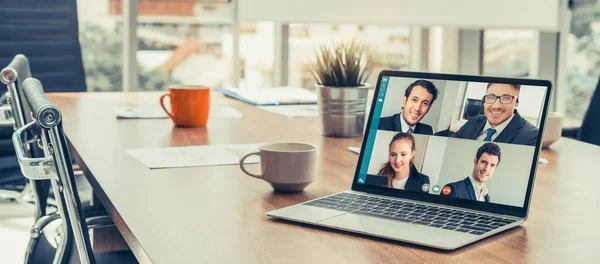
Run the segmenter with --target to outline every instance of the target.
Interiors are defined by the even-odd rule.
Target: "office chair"
[[[597,84],[589,105],[580,127],[574,128],[566,128],[562,130],[562,136],[575,139],[581,141],[599,146],[600,146],[600,81],[600,77]]]
[[[0,24],[0,65],[8,65],[15,54],[28,54],[32,69],[36,73],[36,77],[45,82],[47,91],[52,92],[79,92],[86,91],[85,74],[83,66],[79,38],[76,0],[21,0],[3,2],[0,6],[0,16],[4,22]],[[21,196],[27,181],[20,173],[12,149],[4,148],[5,145],[10,145],[10,136],[14,130],[3,127],[0,130],[0,146],[3,150],[0,157],[0,185],[5,192],[0,192],[1,196],[14,200]],[[29,74],[29,66],[27,72],[21,71],[21,77]]]
[[[27,54],[31,67],[31,72],[43,83],[46,92],[86,92],[85,76],[79,39],[77,8],[77,0],[19,0],[17,1],[4,1],[0,8],[0,16],[4,22],[0,24],[0,65],[8,65],[15,54]]]
[[[8,23],[0,23],[1,36],[0,41],[0,65],[8,65],[15,54],[27,54],[28,66],[21,71],[19,78],[21,82],[31,75],[30,72],[35,73],[35,77],[44,82],[46,92],[86,92],[85,72],[83,65],[79,36],[77,6],[77,0],[20,0],[18,1],[9,1],[0,5],[0,17]],[[0,182],[11,173],[12,179],[23,182],[20,186],[25,185],[25,178],[21,176],[17,166],[16,158],[12,157],[6,163],[0,157],[0,172],[6,177],[0,177]],[[78,186],[91,190],[90,184],[84,185],[85,181]],[[0,142],[4,135],[10,139],[10,135],[3,134],[0,130]],[[3,168],[5,163],[7,167],[5,174]],[[85,199],[92,199],[89,195]]]
[[[58,207],[58,213],[51,216],[60,218],[64,236],[61,241],[61,251],[54,255],[53,263],[138,263],[131,251],[102,253],[94,255],[92,249],[88,229],[89,225],[81,201],[67,143],[62,124],[62,116],[60,110],[49,102],[45,96],[40,82],[34,78],[28,78],[23,84],[25,98],[31,106],[33,121],[18,129],[13,135],[12,139],[23,174],[30,180],[50,180]],[[44,156],[37,158],[30,158],[25,155],[29,135],[39,135]],[[53,221],[57,219],[47,219],[41,218],[45,221]]]
[[[32,116],[25,113],[31,113],[30,107],[24,96],[23,89],[23,81],[30,76],[29,65],[26,56],[19,54],[13,59],[9,65],[0,72],[0,80],[7,85],[8,92],[6,97],[11,109],[10,113],[14,120],[13,124],[15,129],[21,128],[27,123],[33,121]],[[26,256],[26,263],[36,263],[30,256],[35,256],[37,251],[60,251],[60,249],[53,249],[48,242],[41,238],[41,230],[49,223],[59,217],[58,215],[47,214],[48,201],[54,201],[54,194],[49,192],[50,188],[50,180],[28,180],[31,187],[32,200],[25,201],[14,199],[23,202],[31,202],[35,205],[34,216],[35,223],[31,230],[31,235]],[[112,225],[112,222],[103,208],[93,208],[89,207],[84,207],[89,218],[88,221],[93,221],[100,226],[107,226]],[[31,140],[25,145],[25,155],[30,158],[42,157],[45,156],[42,150],[37,143],[37,137],[31,134]],[[78,191],[88,194],[84,201],[89,206],[91,198],[91,188],[82,174],[77,174],[77,182],[84,187]],[[7,138],[11,146],[2,146],[10,149],[11,158],[14,160],[14,169],[18,171],[18,175],[24,179],[15,154],[15,149],[10,138]],[[14,132],[12,124],[9,129]]]
[[[17,83],[20,84],[27,78],[31,76],[28,62],[26,57],[21,55],[17,55],[6,68],[0,72],[0,79],[7,87],[7,92],[3,93],[2,100],[4,104],[3,114],[5,118],[11,119],[5,119],[0,124],[0,176],[0,184],[4,185],[16,182],[24,186],[26,182],[26,180],[21,173],[19,167],[11,141],[11,137],[15,128],[23,126],[24,122],[22,116],[15,116],[15,113],[22,112],[21,103],[22,99],[17,94]],[[21,197],[23,189],[19,188],[18,189],[10,188],[17,193],[8,196],[15,200]],[[36,220],[41,214],[39,206],[36,210]]]
[[[467,99],[463,115],[463,119],[469,120],[473,117],[484,113],[483,103],[482,105],[483,100],[477,99]]]

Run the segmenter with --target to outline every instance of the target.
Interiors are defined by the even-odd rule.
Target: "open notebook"
[[[215,90],[219,91],[228,96],[250,104],[262,106],[275,105],[306,104],[317,104],[317,95],[309,90],[303,88],[287,87],[277,87],[273,88],[220,88]]]

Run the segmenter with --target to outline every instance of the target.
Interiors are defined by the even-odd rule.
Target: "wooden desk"
[[[230,104],[244,114],[244,119],[212,119],[205,128],[186,129],[173,127],[170,119],[148,120],[117,120],[111,111],[111,107],[158,102],[159,93],[86,93],[82,94],[52,94],[48,97],[63,110],[66,134],[74,149],[72,154],[79,160],[88,178],[128,244],[142,263],[254,263],[273,262],[280,263],[353,262],[357,263],[404,262],[408,263],[439,262],[532,262],[536,263],[592,261],[600,256],[598,218],[600,214],[600,198],[596,189],[600,184],[600,148],[564,138],[541,154],[551,163],[540,165],[529,218],[525,225],[452,252],[445,252],[407,244],[271,219],[265,212],[350,188],[357,159],[346,147],[359,145],[361,138],[341,139],[320,136],[317,118],[289,118],[263,111],[249,105],[214,94],[213,104]],[[123,149],[233,143],[258,143],[276,141],[298,141],[320,145],[320,165],[318,179],[303,192],[292,194],[275,194],[267,183],[247,176],[236,165],[150,170],[127,154]],[[259,170],[258,165],[251,165],[250,169]]]

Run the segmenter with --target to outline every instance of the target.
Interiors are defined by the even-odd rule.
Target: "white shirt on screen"
[[[394,181],[392,182],[393,186],[394,189],[398,189],[405,190],[406,182],[407,184],[408,177],[406,177],[406,178],[402,180]]]
[[[473,176],[470,176],[469,178],[473,187],[475,196],[476,196],[477,200],[478,201],[485,202],[485,197],[488,193],[488,190],[485,184],[483,187],[483,190],[480,189],[473,178]]]
[[[502,123],[498,125],[494,128],[496,131],[491,137],[491,141],[494,141],[497,137],[506,127],[514,117],[514,112],[509,118]],[[477,138],[477,140],[481,140],[482,141],[486,138],[488,129],[491,128],[489,121],[486,121],[486,123],[481,133]]]
[[[402,112],[400,112],[400,117],[402,132],[407,133],[408,133],[408,130],[412,128],[414,132],[414,126],[410,126],[405,120],[403,116]]]

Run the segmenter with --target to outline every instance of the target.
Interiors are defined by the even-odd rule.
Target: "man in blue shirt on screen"
[[[392,116],[382,117],[379,122],[378,129],[384,130],[420,134],[433,135],[433,130],[431,126],[421,123],[420,122],[430,109],[438,94],[438,90],[432,82],[425,80],[417,80],[408,86],[402,99],[402,111],[399,113]]]

